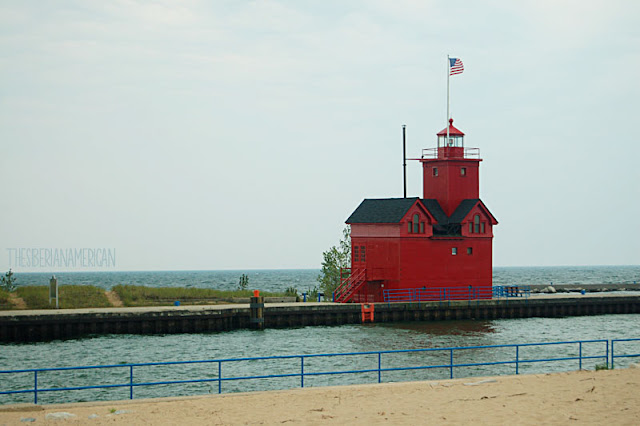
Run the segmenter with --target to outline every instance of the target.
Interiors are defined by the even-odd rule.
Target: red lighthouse
[[[492,230],[497,221],[479,197],[479,149],[464,147],[464,133],[454,127],[452,118],[447,128],[437,134],[437,148],[424,149],[420,161],[423,167],[423,198],[365,199],[345,222],[351,225],[351,242],[352,258],[351,269],[335,293],[336,301],[374,302],[408,300],[427,300],[471,298],[492,298]]]

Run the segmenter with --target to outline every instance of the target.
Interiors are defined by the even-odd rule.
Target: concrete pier
[[[135,308],[105,308],[62,310],[0,311],[0,342],[20,342],[43,341],[104,334],[161,334],[210,332],[252,328],[251,306],[247,304],[226,305],[153,307]],[[640,295],[591,293],[584,295],[563,294],[547,295],[536,295],[529,298],[401,303],[375,303],[375,322],[466,320],[486,320],[508,318],[547,317],[640,313]],[[312,303],[271,303],[264,307],[264,328],[278,328],[300,326],[357,324],[362,322],[361,304]]]

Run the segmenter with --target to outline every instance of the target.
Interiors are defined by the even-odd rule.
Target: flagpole
[[[446,147],[449,141],[449,130],[450,108],[449,87],[450,73],[451,75],[450,69],[451,67],[449,55],[447,55],[447,108],[446,129],[447,129],[446,136],[445,145]]]

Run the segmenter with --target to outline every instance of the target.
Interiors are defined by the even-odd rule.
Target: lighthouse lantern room
[[[424,149],[419,160],[423,167],[423,197],[408,198],[364,199],[346,221],[351,227],[351,268],[343,275],[340,286],[335,293],[335,301],[373,302],[413,300],[465,299],[470,298],[487,299],[492,297],[492,250],[493,228],[498,222],[479,197],[479,164],[481,160],[478,148],[464,148],[465,134],[454,126],[451,118],[448,127],[437,133],[437,148]]]

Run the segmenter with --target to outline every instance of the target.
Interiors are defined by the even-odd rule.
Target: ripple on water
[[[220,333],[157,335],[112,335],[39,343],[0,345],[0,365],[7,370],[34,368],[215,359],[244,357],[452,347],[601,339],[636,338],[640,314],[555,318],[506,319],[489,321],[462,321],[418,322],[270,329],[262,331],[242,330]],[[70,372],[43,373],[39,375],[39,388],[101,383],[128,383],[128,367],[108,370],[86,370]],[[178,366],[134,367],[135,382],[217,378],[217,364],[190,364]],[[223,364],[223,377],[258,375],[274,373],[300,373],[300,359],[279,361],[258,361]],[[347,356],[305,359],[305,372],[311,372],[377,368],[377,354],[357,357]],[[84,400],[129,398],[129,388],[65,392],[40,394],[41,403]],[[383,368],[440,364],[449,364],[449,352],[430,353],[383,354]],[[217,382],[186,385],[158,386],[134,389],[137,397],[217,393]],[[222,387],[225,392],[299,387],[300,377],[224,382]],[[514,348],[491,349],[455,352],[456,363],[486,360],[513,360]],[[305,386],[376,382],[378,373],[323,376],[305,378]],[[383,381],[441,379],[448,378],[449,369],[435,369],[383,373]],[[555,356],[571,356],[576,347],[546,347],[520,348],[521,359]],[[457,377],[513,373],[514,366],[455,368]],[[521,373],[577,369],[577,361],[520,365]],[[12,389],[33,387],[33,375],[23,374],[13,379],[1,381],[3,390],[9,385]],[[32,395],[25,394],[18,396],[0,396],[0,403],[32,401]],[[602,349],[595,346],[584,346],[584,355],[594,354]],[[590,368],[604,361],[590,360],[583,367]],[[640,345],[635,345],[634,352],[640,352]]]

